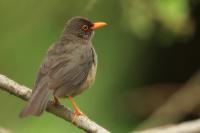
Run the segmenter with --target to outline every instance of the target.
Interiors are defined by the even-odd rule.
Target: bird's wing
[[[91,57],[92,52],[90,47],[90,49],[88,48],[89,49],[82,50],[82,52],[86,52],[84,54],[85,57],[84,58],[80,58],[81,53],[80,49],[78,54],[76,54],[67,61],[63,61],[59,63],[49,70],[49,74],[48,72],[49,78],[49,88],[57,90],[57,89],[59,90],[59,94],[57,95],[69,95],[72,93],[82,85],[87,78],[89,72],[92,66],[93,60],[92,55]]]
[[[48,75],[49,71],[55,67],[59,64],[61,64],[65,62],[67,62],[67,60],[63,60],[63,58],[56,53],[56,49],[58,48],[56,44],[54,44],[49,48],[48,52],[48,55],[44,58],[43,63],[41,64],[38,72],[37,75],[34,86],[33,91],[37,90],[39,86],[43,85],[41,84],[46,84],[49,82],[49,78]],[[53,54],[52,50],[53,51],[55,52]],[[50,53],[51,51],[51,54],[49,54]],[[48,87],[47,85],[45,86]]]
[[[68,70],[67,66],[61,67],[58,65],[56,69],[51,71],[50,71],[49,75],[50,79],[49,83],[49,87],[53,89],[62,88],[62,86],[64,86],[67,93],[71,89],[75,89],[79,87],[86,80],[90,69],[92,64],[92,62],[86,62],[82,64],[74,66],[72,69]]]
[[[85,47],[83,50],[80,46],[80,49],[76,48],[75,54],[71,51],[68,53],[73,55],[71,56],[63,56],[62,52],[55,53],[58,55],[51,55],[47,56],[40,68],[35,84],[35,88],[41,84],[43,84],[42,81],[44,77],[48,76],[48,81],[44,81],[44,82],[48,82],[48,88],[51,89],[55,90],[64,86],[64,91],[65,91],[63,95],[64,95],[72,90],[70,89],[75,89],[82,85],[87,78],[88,74],[93,62],[92,50],[91,47]],[[81,55],[84,55],[84,58],[80,58]]]

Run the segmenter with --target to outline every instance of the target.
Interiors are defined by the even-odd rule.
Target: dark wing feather
[[[41,84],[44,84],[41,82],[44,77],[48,76],[48,80],[47,81],[48,85],[47,87],[52,90],[58,95],[62,97],[63,96],[69,95],[78,89],[84,82],[87,78],[89,72],[91,68],[93,62],[92,49],[90,44],[71,44],[69,43],[74,43],[69,41],[67,45],[58,44],[54,45],[49,49],[48,54],[40,68],[35,84],[35,88]],[[83,54],[84,58],[80,58]]]
[[[69,61],[68,63],[64,64],[61,65],[63,67],[60,67],[60,66],[60,64],[55,67],[49,71],[49,87],[56,90],[55,94],[58,96],[60,96],[73,95],[73,94],[84,82],[87,78],[89,72],[92,66],[93,60],[92,55],[91,57],[92,52],[90,48],[87,52],[87,49],[85,52],[87,53],[85,58],[83,59],[77,58],[77,59],[76,63],[70,63],[74,61]]]
[[[39,86],[45,82],[48,83],[49,81],[47,79],[50,79],[46,77],[48,77],[48,75],[49,71],[55,68],[59,65],[61,66],[63,64],[67,64],[68,60],[65,58],[59,55],[63,54],[59,52],[57,54],[57,50],[55,49],[58,49],[60,45],[54,44],[56,45],[53,45],[49,48],[48,53],[48,54],[43,61],[43,62],[40,67],[38,72],[37,75],[34,86],[33,91],[35,91],[38,87]],[[45,81],[42,80],[45,79],[46,79]],[[48,87],[47,85],[46,87]]]

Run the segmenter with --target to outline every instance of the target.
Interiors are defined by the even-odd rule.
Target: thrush
[[[74,108],[76,115],[81,115],[82,113],[74,101],[72,97],[76,96],[91,86],[95,80],[97,64],[97,58],[96,53],[91,41],[94,31],[95,30],[102,27],[107,24],[103,22],[99,22],[93,23],[87,19],[82,17],[74,17],[68,21],[60,37],[57,42],[52,45],[48,50],[47,54],[42,63],[39,69],[37,76],[31,96],[27,104],[20,114],[20,117],[25,117],[29,115],[40,116],[45,110],[50,97],[54,97],[54,103],[59,105],[59,98],[63,98],[68,97],[72,104]]]

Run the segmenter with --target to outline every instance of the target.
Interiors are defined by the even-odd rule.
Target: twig
[[[23,86],[12,80],[3,75],[0,74],[0,89],[10,93],[11,94],[24,100],[28,100],[30,98],[31,94],[31,89],[27,88],[28,87]],[[88,118],[85,116],[79,116],[74,120],[73,124],[79,128],[85,130],[86,132],[93,133],[108,133],[110,132],[99,125],[92,121]],[[59,106],[55,106],[49,101],[48,105],[46,110],[51,113],[67,121],[71,122],[73,117],[73,113],[71,109],[68,108],[61,105]]]
[[[200,131],[200,119],[196,120],[194,120],[189,122],[185,122],[177,125],[172,125],[160,127],[151,129],[143,130],[145,131],[136,131],[131,133],[199,133]]]

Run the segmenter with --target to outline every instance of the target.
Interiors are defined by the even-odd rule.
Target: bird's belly
[[[97,68],[96,64],[93,64],[89,73],[88,74],[86,81],[78,88],[76,89],[78,90],[74,91],[75,92],[71,95],[74,96],[81,93],[82,92],[87,89],[90,88],[93,83],[94,83],[96,75],[96,68]]]

